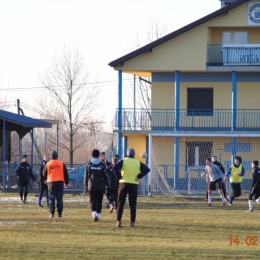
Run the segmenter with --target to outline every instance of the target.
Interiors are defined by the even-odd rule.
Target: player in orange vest
[[[63,163],[59,160],[58,159],[58,154],[56,151],[52,151],[50,155],[51,156],[51,160],[46,164],[44,168],[43,173],[45,179],[45,183],[48,185],[49,201],[50,199],[49,206],[50,213],[49,217],[54,217],[55,207],[55,197],[57,201],[57,205],[58,217],[62,217],[63,207],[63,187],[67,188],[69,178],[67,169],[64,163]]]

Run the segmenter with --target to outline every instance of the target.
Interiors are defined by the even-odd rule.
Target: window
[[[223,31],[222,34],[222,44],[248,44],[248,34],[247,32],[239,31]]]
[[[188,111],[188,115],[207,116],[212,116],[213,114],[213,88],[189,88],[187,89],[188,93],[188,103],[187,107]]]

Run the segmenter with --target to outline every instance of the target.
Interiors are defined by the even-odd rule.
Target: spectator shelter
[[[20,141],[27,133],[31,132],[31,141],[32,139],[31,148],[31,162],[33,162],[33,144],[34,140],[33,135],[33,128],[52,128],[52,123],[36,119],[30,117],[17,114],[2,110],[0,110],[0,127],[1,131],[0,140],[0,145],[1,157],[0,162],[1,166],[0,169],[0,173],[3,177],[3,192],[6,187],[7,175],[6,162],[10,162],[11,154],[11,132],[16,131],[18,135]]]

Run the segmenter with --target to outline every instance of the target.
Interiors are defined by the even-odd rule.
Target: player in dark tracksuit
[[[20,164],[18,164],[16,172],[17,177],[20,189],[20,193],[21,203],[23,204],[27,204],[26,200],[27,198],[28,192],[28,188],[30,181],[30,177],[34,182],[34,177],[33,175],[31,166],[27,162],[27,155],[24,155]]]
[[[100,160],[102,161],[106,168],[107,173],[108,171],[108,167],[111,167],[112,163],[106,160],[106,154],[105,152],[101,152],[100,155]],[[106,196],[108,200],[108,204],[107,202],[106,207],[111,209],[110,202],[108,198],[109,194],[107,194],[109,191],[107,186],[106,185],[105,190]]]
[[[248,199],[249,208],[248,212],[253,212],[253,195],[255,199],[259,204],[258,196],[259,198],[260,194],[260,168],[258,167],[259,163],[259,161],[255,160],[256,161],[252,161],[252,172],[253,178],[251,187],[249,195],[249,201]]]
[[[113,166],[118,160],[118,158],[117,157],[113,157],[112,160],[112,164],[108,166],[108,174],[110,181],[110,186],[107,187],[107,191],[106,195],[110,205],[110,213],[112,213],[115,208],[116,211],[117,207],[117,197],[118,191],[119,181],[113,168]]]
[[[224,175],[225,175],[225,170],[223,166],[220,162],[217,161],[217,157],[216,156],[212,156],[212,162],[219,167],[219,168]],[[228,200],[228,198],[226,196],[226,192],[225,183],[223,183],[222,187],[222,191],[225,199]]]
[[[46,152],[44,155],[44,160],[43,160],[39,169],[38,176],[38,180],[40,192],[38,199],[38,207],[43,207],[41,203],[44,192],[45,192],[46,198],[46,206],[49,207],[49,203],[48,188],[47,184],[44,183],[45,179],[43,175],[43,171],[44,167],[49,160],[50,159],[48,154]]]
[[[99,150],[94,150],[92,151],[92,155],[93,157],[86,167],[85,172],[85,184],[88,190],[90,201],[90,203],[92,214],[94,221],[98,221],[100,219],[102,207],[103,195],[105,188],[105,186],[109,186],[109,182],[105,166],[102,161],[98,158],[100,154]]]

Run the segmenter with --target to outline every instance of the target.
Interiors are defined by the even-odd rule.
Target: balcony
[[[209,46],[208,44],[207,66],[260,66],[260,44],[210,44]]]
[[[153,131],[172,131],[176,129],[176,117],[179,117],[179,125],[178,130],[191,131],[259,131],[260,127],[260,109],[238,109],[233,112],[232,109],[216,109],[203,111],[202,109],[197,110],[187,109],[180,109],[178,114],[175,109],[154,109],[150,110],[138,109],[134,110],[125,108],[121,110],[117,109],[115,120],[114,129],[117,130],[122,129],[122,131],[142,131],[146,132]],[[118,124],[118,118],[121,118],[121,128]]]

